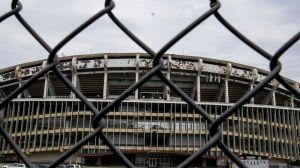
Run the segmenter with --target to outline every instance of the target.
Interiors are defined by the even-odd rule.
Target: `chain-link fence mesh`
[[[105,8],[100,11],[83,23],[52,48],[30,25],[19,13],[22,9],[22,4],[17,0],[12,0],[11,6],[12,10],[6,13],[0,17],[0,23],[9,18],[15,16],[17,19],[32,36],[43,48],[49,52],[48,61],[48,65],[38,73],[25,82],[22,86],[15,90],[1,102],[0,107],[2,115],[1,122],[3,122],[4,107],[13,99],[40,78],[50,71],[54,73],[94,114],[93,123],[94,131],[81,140],[69,150],[64,153],[51,164],[50,167],[55,167],[64,162],[69,157],[75,153],[84,145],[97,136],[120,158],[125,166],[130,167],[135,167],[115,145],[104,135],[103,131],[104,125],[101,121],[105,116],[109,112],[123,100],[125,99],[152,77],[156,75],[188,104],[197,112],[201,115],[211,124],[210,131],[210,140],[198,151],[190,156],[177,167],[186,167],[192,164],[192,162],[204,154],[213,147],[217,145],[234,163],[241,167],[246,167],[240,160],[221,140],[222,132],[219,126],[229,117],[267,85],[271,80],[276,79],[287,89],[298,98],[300,98],[300,93],[283,78],[279,75],[282,67],[279,59],[285,51],[299,40],[300,36],[300,31],[291,38],[274,54],[269,53],[251,41],[231,25],[218,11],[221,6],[220,2],[216,0],[211,0],[209,9],[180,32],[167,43],[157,52],[154,51],[136,36],[125,26],[121,22],[112,12],[115,6],[114,0],[105,0]],[[242,97],[236,103],[221,114],[218,118],[214,119],[202,108],[198,105],[168,78],[162,73],[161,69],[163,65],[162,57],[165,53],[170,48],[192,30],[203,22],[208,18],[214,16],[222,25],[239,39],[262,56],[270,61],[270,72],[263,81],[262,81]],[[141,79],[126,90],[117,98],[111,103],[99,111],[93,105],[80,91],[73,86],[57,67],[60,61],[59,57],[56,55],[59,50],[81,32],[95,21],[106,14],[115,24],[119,28],[131,39],[149,54],[153,59],[153,68],[146,73]],[[1,123],[0,128],[0,133],[3,137],[10,145],[23,162],[29,167],[33,167],[33,165],[17,144],[13,140],[5,130]]]

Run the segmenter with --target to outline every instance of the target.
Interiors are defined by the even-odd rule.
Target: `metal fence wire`
[[[84,145],[88,143],[91,139],[97,136],[120,158],[125,166],[130,167],[135,167],[115,145],[104,135],[103,131],[104,125],[100,120],[109,112],[123,100],[155,75],[159,77],[161,81],[167,85],[197,112],[205,118],[210,124],[210,140],[198,151],[190,156],[177,167],[188,167],[195,160],[207,152],[208,150],[217,145],[230,159],[240,167],[246,167],[240,160],[221,140],[222,131],[218,126],[223,122],[247,102],[268,84],[271,80],[275,79],[293,94],[300,99],[300,93],[283,78],[279,75],[282,67],[279,59],[285,51],[298,41],[300,37],[300,31],[298,32],[279,48],[275,54],[271,54],[251,41],[231,25],[218,11],[222,4],[216,0],[210,0],[210,8],[204,13],[186,27],[168,42],[157,52],[154,51],[136,36],[114,15],[113,10],[116,4],[111,0],[106,0],[103,9],[91,17],[79,26],[52,48],[30,25],[19,13],[22,9],[22,5],[20,1],[16,0],[12,0],[11,6],[11,10],[0,17],[0,23],[9,18],[14,16],[43,48],[49,52],[47,66],[38,73],[25,82],[22,86],[15,90],[0,103],[1,116],[0,125],[0,133],[3,137],[10,145],[23,162],[29,167],[33,167],[33,165],[17,144],[12,139],[8,133],[4,129],[2,124],[4,119],[5,107],[13,99],[40,78],[50,71],[52,71],[94,114],[93,123],[94,131],[81,140],[69,150],[62,154],[54,162],[50,164],[50,167],[55,167],[64,162],[69,157],[80,149]],[[163,66],[162,58],[163,54],[192,30],[203,22],[208,18],[214,16],[228,30],[244,43],[270,62],[270,72],[265,79],[258,84],[255,88],[247,93],[232,106],[222,113],[218,118],[214,119],[202,108],[199,106],[162,73],[161,69]],[[148,53],[153,58],[153,67],[139,81],[135,83],[126,90],[117,98],[111,103],[99,111],[92,104],[78,89],[76,89],[57,67],[60,61],[56,53],[82,31],[98,19],[105,15],[108,15],[111,20],[132,40]]]

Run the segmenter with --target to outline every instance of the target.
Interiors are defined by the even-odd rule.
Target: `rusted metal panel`
[[[206,72],[208,72],[215,73],[223,75],[226,73],[226,65],[222,66],[224,65],[217,65],[205,63],[203,65],[203,70],[201,71]]]
[[[107,67],[134,67],[135,69],[136,65],[136,60],[135,58],[131,58],[129,59],[108,59],[107,62]]]
[[[153,66],[153,61],[150,59],[140,58],[140,67],[147,68],[152,68]],[[163,68],[167,68],[168,67],[168,63],[167,60],[163,59]]]
[[[171,66],[172,69],[179,69],[192,70],[196,71],[198,66],[198,62],[193,62],[186,60],[173,60]]]
[[[70,70],[71,70],[72,63],[71,60],[67,62],[62,62],[57,66],[59,70],[63,71]]]
[[[248,79],[251,80],[252,78],[252,73],[249,69],[249,71],[235,68],[232,68],[231,75],[232,76],[240,78]]]
[[[150,59],[145,59],[141,58],[140,61],[140,67],[149,68],[151,68],[153,64],[153,61]]]
[[[104,63],[103,60],[99,59],[94,59],[92,60],[78,60],[77,63],[77,69],[87,69],[98,68],[102,68],[104,67]]]
[[[25,68],[20,71],[20,76],[18,77],[24,77],[31,76],[41,71],[42,67],[43,66],[37,66],[33,67]],[[15,71],[10,71],[12,72],[8,72],[0,75],[0,82],[8,81],[11,80],[16,79],[16,76]]]

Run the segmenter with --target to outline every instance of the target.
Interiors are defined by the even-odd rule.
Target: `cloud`
[[[186,26],[209,9],[209,1],[190,0],[174,2],[174,0],[131,0],[130,2],[122,0],[115,0],[116,6],[113,11],[118,18],[134,33],[149,46],[156,51],[158,50]],[[222,5],[219,12],[236,28],[254,42],[272,54],[286,41],[297,32],[299,31],[300,20],[295,13],[297,13],[300,6],[300,1],[296,0],[282,1],[269,0],[265,1],[254,0],[250,1],[243,0],[237,1],[221,0]],[[84,3],[80,0],[68,0],[64,1],[52,0],[44,0],[43,2],[35,0],[21,1],[24,7],[21,13],[34,29],[53,47],[64,37],[87,19],[100,10],[104,8],[104,0],[89,0]],[[266,60],[244,44],[221,25],[214,17],[210,17],[170,49],[167,53],[197,55],[206,57],[232,61],[265,69],[268,69],[268,63]],[[63,53],[66,55],[109,52],[145,52],[130,39],[106,16],[102,17],[77,36],[59,51],[59,56]],[[0,55],[6,60],[1,62],[0,67],[1,68],[17,64],[47,58],[47,53],[24,29],[14,18],[10,18],[0,24]],[[300,81],[297,59],[299,54],[299,41],[282,59],[284,65],[290,65],[283,68],[283,74],[290,78]],[[0,1],[0,14],[4,13],[9,10],[10,5],[8,1]]]

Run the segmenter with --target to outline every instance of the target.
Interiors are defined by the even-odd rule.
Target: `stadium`
[[[204,145],[210,139],[208,122],[190,107],[166,85],[159,78],[154,76],[125,100],[107,114],[103,121],[107,127],[103,130],[106,135],[128,158],[134,165],[142,167],[172,167],[177,165]],[[55,75],[50,72],[29,87],[5,107],[5,116],[3,126],[28,157],[35,162],[52,161],[93,130],[92,123],[93,116],[89,110]],[[256,160],[268,160],[270,166],[274,166],[288,163],[300,163],[300,101],[276,81],[274,80],[223,123],[221,127],[223,131],[222,141],[235,153],[241,158],[250,158]],[[225,61],[193,56],[166,54],[163,58],[164,62],[163,73],[205,110],[214,118],[218,116],[264,79],[268,72],[254,67]],[[72,83],[77,88],[100,110],[115,99],[126,89],[141,78],[152,66],[152,60],[149,55],[141,53],[103,53],[105,54],[79,55],[62,57],[59,68]],[[44,59],[11,67],[0,70],[0,98],[3,99],[32,76],[40,71],[47,63]],[[100,139],[96,138],[83,147],[67,161],[86,165],[103,166],[122,166],[119,160]],[[214,147],[194,163],[195,166],[208,167],[225,167],[229,165],[229,159],[218,147]],[[4,161],[17,161],[19,158],[4,139],[0,136],[0,155]],[[299,83],[288,80],[295,88],[299,90]]]

